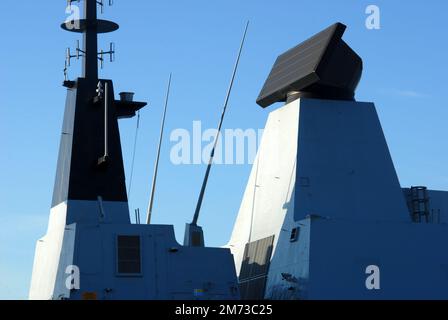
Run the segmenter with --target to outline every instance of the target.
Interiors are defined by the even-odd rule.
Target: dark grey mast
[[[84,18],[77,21],[70,21],[62,24],[62,28],[67,31],[83,34],[83,49],[77,48],[76,55],[66,55],[70,66],[70,59],[82,57],[83,63],[82,76],[75,81],[64,81],[64,86],[68,88],[66,107],[52,207],[66,201],[73,200],[96,201],[100,198],[104,201],[127,203],[124,168],[118,124],[118,119],[133,117],[139,109],[145,106],[146,102],[134,102],[125,95],[119,100],[115,100],[112,80],[99,79],[98,74],[99,60],[103,64],[105,55],[111,55],[111,60],[114,54],[113,45],[108,52],[98,51],[98,34],[112,32],[120,28],[115,22],[97,19],[97,8],[98,4],[96,0],[84,0]],[[129,222],[129,214],[127,211],[119,220]]]

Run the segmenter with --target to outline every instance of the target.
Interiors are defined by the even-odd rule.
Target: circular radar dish
[[[60,27],[65,30],[70,32],[83,33],[87,30],[94,30],[99,34],[103,33],[107,33],[115,31],[119,29],[119,25],[111,21],[103,20],[90,21],[83,19],[79,20],[73,20],[65,22]]]

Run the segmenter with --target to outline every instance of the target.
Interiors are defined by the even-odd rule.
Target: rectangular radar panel
[[[362,60],[342,39],[346,26],[341,23],[336,23],[302,43],[284,53],[278,57],[262,89],[257,101],[260,106],[265,108],[276,102],[286,101],[289,94],[294,93],[307,97],[326,99],[353,100],[355,90],[362,74]]]

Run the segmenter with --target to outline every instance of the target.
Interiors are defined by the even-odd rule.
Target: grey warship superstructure
[[[192,223],[187,224],[183,246],[176,242],[173,225],[150,225],[155,176],[146,225],[131,224],[126,189],[118,120],[135,116],[148,103],[135,101],[132,93],[120,93],[120,99],[115,99],[113,81],[98,77],[98,63],[115,54],[114,44],[108,52],[98,51],[98,34],[116,31],[118,24],[97,18],[98,6],[104,6],[103,1],[83,0],[85,18],[64,23],[61,28],[84,35],[83,48],[76,48],[76,55],[67,50],[67,66],[72,58],[83,58],[83,75],[74,81],[64,80],[67,95],[53,198],[47,234],[37,242],[29,299],[71,299],[204,300],[269,299],[276,300],[331,299],[448,299],[448,254],[444,247],[448,240],[448,192],[429,190],[421,185],[405,189],[400,185],[374,103],[356,101],[356,90],[363,71],[363,60],[342,38],[347,26],[336,23],[278,57],[256,101],[261,107],[267,108],[278,102],[286,104],[270,113],[229,242],[224,248],[205,248],[202,228],[197,223],[215,151],[213,147]],[[221,129],[247,29],[247,25],[217,132]],[[158,156],[163,133],[162,125]]]
[[[242,298],[253,299],[448,299],[448,253],[444,245],[448,242],[448,192],[428,190],[424,187],[401,188],[374,104],[355,101],[355,91],[362,74],[362,60],[342,39],[346,26],[338,22],[278,57],[257,101],[262,108],[277,102],[287,102],[284,106],[270,113],[229,244],[235,256]]]
[[[131,224],[127,197],[118,123],[118,119],[131,117],[147,103],[133,101],[132,95],[124,93],[116,101],[112,81],[98,78],[98,61],[103,62],[105,54],[114,55],[114,45],[109,52],[98,51],[97,40],[98,34],[115,31],[119,26],[113,22],[97,19],[97,9],[104,4],[95,0],[84,0],[84,19],[63,23],[62,29],[83,34],[83,49],[78,48],[75,56],[67,53],[68,63],[72,57],[83,57],[83,76],[73,81],[66,80],[67,96],[54,192],[47,234],[37,242],[29,299],[237,299],[239,294],[233,259],[229,249],[221,248],[185,247],[176,243],[173,225],[149,225]]]

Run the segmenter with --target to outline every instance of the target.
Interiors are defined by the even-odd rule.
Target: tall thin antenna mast
[[[165,103],[164,111],[162,119],[160,135],[157,154],[152,184],[151,190],[151,194],[148,207],[147,215],[147,219],[146,223],[149,224],[151,223],[152,212],[157,179],[160,156],[165,124],[167,110],[169,99],[172,78],[172,74],[170,74],[168,84]]]
[[[86,28],[86,31],[83,33],[84,37],[84,46],[83,50],[85,54],[84,53],[83,66],[83,78],[89,78],[98,79],[98,38],[98,33],[96,29],[92,28]],[[97,19],[97,2],[90,0],[85,0],[84,9],[84,15],[86,22],[91,24],[96,23]]]
[[[103,65],[105,55],[110,55],[110,61],[113,62],[115,55],[115,46],[112,42],[110,45],[110,50],[106,52],[102,50],[98,52],[98,34],[107,33],[115,31],[119,28],[118,24],[110,21],[99,19],[97,17],[97,8],[99,4],[102,13],[104,5],[104,0],[84,0],[84,18],[64,22],[61,26],[64,30],[71,32],[79,33],[83,33],[83,48],[79,48],[79,40],[77,43],[76,54],[72,55],[70,49],[67,49],[66,56],[66,66],[64,70],[65,75],[67,76],[67,68],[70,67],[71,59],[75,58],[78,60],[81,56],[83,59],[82,77],[88,79],[95,81],[95,86],[98,79],[98,61],[101,61],[101,68]],[[69,6],[76,0],[67,0]],[[109,0],[110,7],[114,1]]]
[[[223,110],[218,127],[218,129],[210,156],[207,168],[201,189],[195,212],[192,223],[193,226],[197,226],[197,224],[205,192],[212,164],[214,160],[215,152],[222,126],[225,115],[230,97],[239,64],[247,33],[249,25],[249,20],[246,25],[244,33],[239,50],[236,62],[233,71],[232,77],[230,83],[225,100]]]

